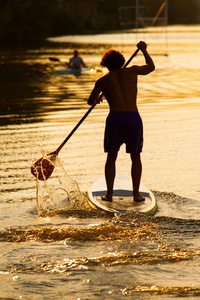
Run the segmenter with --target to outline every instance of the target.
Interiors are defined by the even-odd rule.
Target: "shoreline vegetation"
[[[0,5],[0,41],[1,45],[9,45],[12,43],[20,44],[41,43],[45,41],[47,37],[54,36],[72,35],[79,34],[96,34],[123,30],[128,31],[134,28],[133,23],[130,28],[121,28],[119,22],[118,9],[121,4],[120,0],[105,0],[101,6],[93,6],[93,13],[86,12],[87,8],[83,4],[79,3],[79,10],[74,10],[74,7],[66,0],[62,2],[62,6],[58,0],[31,0],[27,1],[23,0],[5,0]],[[168,25],[183,24],[181,25],[195,24],[199,24],[199,19],[200,9],[196,0],[177,0],[175,1],[169,1],[168,8]],[[155,3],[158,7],[163,2],[160,0],[140,0],[141,4],[145,7],[145,14],[149,16],[155,16],[157,9]],[[122,5],[129,5],[133,1],[127,0]]]

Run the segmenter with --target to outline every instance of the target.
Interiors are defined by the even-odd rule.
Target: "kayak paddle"
[[[62,143],[55,151],[48,154],[44,157],[41,158],[37,161],[31,166],[31,173],[38,179],[43,181],[48,179],[51,175],[54,169],[57,155],[69,139],[81,124],[89,114],[94,108],[95,107],[97,103],[93,105],[89,108],[89,109],[70,133]],[[129,64],[132,59],[136,56],[139,50],[140,49],[137,49],[125,64],[123,67],[124,68]],[[103,97],[103,93],[101,93],[100,97]]]
[[[57,58],[53,57],[49,57],[49,60],[55,62],[62,62]]]

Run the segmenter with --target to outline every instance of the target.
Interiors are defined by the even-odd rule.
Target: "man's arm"
[[[81,57],[81,63],[83,67],[87,67],[85,63]]]
[[[101,90],[98,85],[98,80],[95,84],[95,85],[89,97],[87,102],[89,105],[93,105],[101,101],[102,101],[102,97],[101,99],[99,96],[101,92]]]
[[[147,50],[147,44],[145,42],[141,41],[137,44],[138,50],[139,48],[142,52],[145,58],[146,64],[146,65],[141,66],[137,67],[138,71],[138,74],[141,75],[146,75],[155,70],[155,66],[154,63]]]

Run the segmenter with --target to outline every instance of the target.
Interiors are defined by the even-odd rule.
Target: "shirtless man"
[[[115,177],[115,164],[120,146],[124,143],[126,144],[126,152],[130,154],[132,162],[131,174],[133,185],[133,200],[137,202],[145,200],[139,193],[139,188],[142,170],[140,155],[142,151],[143,141],[143,128],[142,121],[137,108],[137,75],[146,75],[153,71],[155,68],[153,61],[147,51],[147,46],[145,42],[141,41],[136,45],[142,52],[145,58],[146,64],[141,66],[133,66],[121,69],[124,64],[125,60],[123,56],[120,52],[111,49],[104,54],[101,61],[101,65],[107,67],[109,71],[109,73],[97,80],[88,100],[88,105],[93,105],[100,102],[102,100],[99,96],[102,91],[109,104],[110,110],[106,123],[104,142],[104,149],[107,154],[107,158],[105,166],[105,175],[107,187],[107,194],[102,199],[106,201],[112,202],[114,181]]]
[[[70,57],[69,64],[68,63],[69,67],[73,67],[74,68],[79,69],[83,66],[86,67],[86,66],[82,58],[79,56],[78,52],[79,51],[75,49],[73,52],[73,56],[71,59]]]

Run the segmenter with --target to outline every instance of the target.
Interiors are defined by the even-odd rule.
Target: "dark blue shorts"
[[[107,118],[106,123],[105,133],[104,140],[104,148],[105,152],[119,151],[121,145],[124,143],[126,144],[126,153],[138,153],[142,152],[143,142],[143,126],[141,118],[137,111],[113,111],[115,112],[110,112]]]

